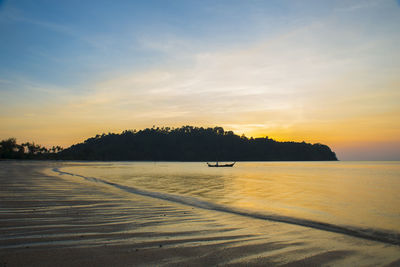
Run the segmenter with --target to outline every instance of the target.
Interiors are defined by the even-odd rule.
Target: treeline
[[[278,142],[267,137],[263,138],[248,138],[243,135],[239,136],[230,131],[226,131],[221,127],[209,128],[184,126],[179,128],[148,128],[140,131],[128,130],[118,134],[113,133],[98,135],[83,142],[72,146],[57,153],[57,158],[69,160],[98,160],[102,161],[135,160],[158,161],[308,161],[337,160],[335,153],[327,146],[322,144],[311,144],[303,142]]]
[[[54,146],[49,149],[45,147],[38,145],[34,143],[26,142],[27,143],[17,144],[16,138],[10,138],[5,140],[0,141],[0,159],[55,159],[58,157],[58,153],[63,149],[59,146]]]
[[[335,153],[327,146],[322,144],[311,144],[303,142],[278,142],[267,137],[263,138],[248,138],[244,135],[239,136],[230,131],[226,131],[221,127],[209,128],[185,126],[178,128],[149,128],[142,130],[128,130],[118,134],[113,133],[98,135],[66,149],[56,145],[49,149],[33,143],[17,144],[15,137],[0,141],[0,159],[47,159],[116,161],[120,160],[159,161],[308,161],[337,160]]]

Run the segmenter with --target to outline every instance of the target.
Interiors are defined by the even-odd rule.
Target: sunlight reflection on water
[[[220,204],[256,212],[263,212],[319,221],[342,225],[351,225],[367,228],[377,228],[400,232],[400,199],[397,194],[400,190],[400,162],[240,162],[232,168],[208,168],[205,163],[159,162],[113,162],[111,163],[83,163],[68,167],[63,167],[61,170],[85,176],[100,178],[111,182],[144,190],[193,197],[213,203]]]

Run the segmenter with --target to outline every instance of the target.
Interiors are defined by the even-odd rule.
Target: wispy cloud
[[[277,31],[272,35],[262,33],[262,27],[258,30],[259,34],[242,43],[213,43],[198,36],[180,35],[173,31],[161,32],[124,33],[128,39],[98,33],[84,34],[81,29],[30,18],[17,12],[9,18],[15,21],[33,25],[77,39],[99,49],[101,58],[108,54],[108,49],[117,50],[114,46],[126,48],[119,55],[122,60],[133,61],[131,65],[113,65],[104,60],[95,61],[90,64],[110,64],[113,72],[88,75],[83,80],[70,87],[60,84],[33,81],[27,77],[16,78],[5,76],[0,84],[8,94],[2,101],[12,100],[10,105],[1,105],[0,124],[7,125],[7,129],[0,129],[0,135],[24,128],[24,133],[40,136],[39,128],[48,134],[62,134],[67,144],[100,132],[117,131],[129,128],[142,128],[154,125],[167,126],[178,126],[186,124],[203,125],[220,125],[239,133],[256,136],[265,135],[282,140],[325,142],[339,146],[360,140],[365,143],[383,139],[400,143],[400,122],[399,70],[400,54],[396,53],[400,38],[396,31],[396,17],[392,14],[384,27],[375,23],[382,15],[375,8],[389,10],[394,3],[377,1],[347,2],[327,16],[307,20],[299,26]],[[137,67],[141,53],[156,58],[155,63]],[[367,17],[357,17],[362,13],[368,13]],[[83,53],[79,58],[86,58]]]
[[[5,12],[4,11],[2,15],[5,20],[28,24],[43,28],[43,29],[65,35],[73,38],[83,42],[91,46],[91,47],[104,50],[109,48],[113,43],[111,38],[103,35],[97,34],[93,35],[93,34],[84,33],[74,27],[70,25],[61,24],[50,21],[42,20],[44,19],[33,18],[29,16],[24,14],[22,11],[15,8],[7,8]]]
[[[382,3],[385,0],[365,0],[361,2],[360,1],[354,2],[348,1],[350,2],[345,2],[347,6],[336,8],[336,11],[340,11],[349,12],[357,10],[375,7]]]
[[[21,22],[30,24],[45,28],[49,30],[73,36],[76,36],[76,34],[70,27],[63,25],[58,24],[51,22],[31,18],[25,15],[24,15],[22,11],[15,8],[7,8],[6,12],[3,13],[3,17],[4,19],[13,21],[17,22]]]

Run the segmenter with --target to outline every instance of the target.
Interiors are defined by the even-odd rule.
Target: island
[[[257,138],[236,135],[231,131],[226,131],[221,127],[207,127],[209,128],[186,126],[177,128],[155,127],[138,130],[126,130],[121,133],[112,133],[97,135],[82,142],[65,149],[58,146],[48,149],[32,143],[17,144],[14,137],[0,142],[0,158],[17,159],[49,159],[72,160],[110,161],[326,161],[337,160],[336,154],[327,146],[319,143],[313,144],[302,142],[279,142],[267,137]]]

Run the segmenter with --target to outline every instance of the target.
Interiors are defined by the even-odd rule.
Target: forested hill
[[[74,145],[58,153],[58,158],[70,160],[137,160],[160,161],[273,161],[308,161],[337,160],[335,153],[326,145],[292,142],[278,142],[268,138],[248,138],[244,136],[239,136],[230,131],[224,131],[222,127],[208,128],[200,128],[189,126],[178,128],[154,128],[137,131],[133,130],[125,131],[120,134],[109,133],[90,138],[82,143]]]

